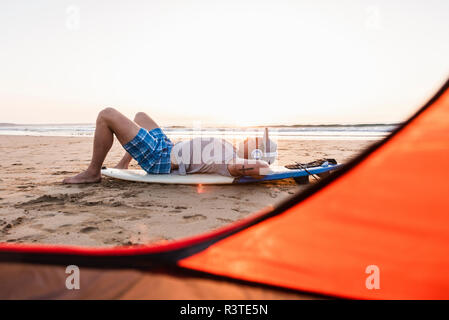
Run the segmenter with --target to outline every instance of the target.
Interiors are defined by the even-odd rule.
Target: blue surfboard
[[[320,166],[311,168],[303,169],[288,169],[284,167],[276,166],[278,167],[270,167],[272,173],[266,175],[259,179],[251,177],[245,176],[235,179],[234,183],[250,183],[266,181],[279,180],[291,178],[307,177],[311,175],[317,175],[332,171],[338,169],[342,164],[330,164],[326,166]]]

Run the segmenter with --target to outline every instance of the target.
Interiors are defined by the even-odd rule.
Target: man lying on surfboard
[[[128,118],[113,108],[106,108],[99,113],[97,118],[94,139],[92,160],[86,170],[75,176],[64,179],[63,183],[71,184],[88,183],[96,183],[101,181],[101,169],[104,161],[113,143],[114,134],[127,152],[115,168],[126,169],[133,157],[148,174],[168,174],[172,172],[183,175],[194,173],[215,173],[223,175],[236,177],[243,176],[260,177],[263,173],[276,158],[276,143],[269,139],[267,128],[263,138],[248,138],[236,148],[226,140],[218,138],[206,138],[202,137],[180,142],[174,145],[152,118],[142,112],[137,113],[133,121]]]

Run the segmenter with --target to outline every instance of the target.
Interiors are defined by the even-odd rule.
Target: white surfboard
[[[181,175],[173,173],[167,174],[149,174],[142,170],[123,169],[107,168],[101,170],[101,173],[106,176],[123,180],[139,182],[170,184],[232,184],[235,178],[231,177],[228,177],[216,174],[195,174]]]
[[[191,184],[195,185],[200,184],[224,184],[247,183],[294,178],[305,177],[311,174],[318,174],[337,169],[341,165],[329,165],[320,167],[308,168],[307,170],[301,169],[288,169],[282,166],[270,166],[269,172],[260,179],[249,177],[241,177],[237,178],[224,176],[216,174],[194,174],[180,175],[175,173],[165,174],[149,174],[142,170],[141,170],[106,168],[102,169],[101,173],[106,176],[123,180],[139,182],[169,184]]]

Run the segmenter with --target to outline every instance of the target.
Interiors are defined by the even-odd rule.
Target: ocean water
[[[374,124],[372,125],[319,125],[291,126],[269,127],[270,136],[276,139],[299,140],[379,140],[385,137],[399,125],[397,124]],[[72,124],[50,125],[24,125],[0,124],[0,135],[55,136],[63,136],[92,137],[95,129],[95,124]],[[163,129],[170,138],[176,139],[191,138],[201,136],[207,136],[220,137],[228,139],[242,139],[248,136],[261,136],[263,133],[263,127],[241,128],[226,128],[216,127],[198,128],[176,127],[165,127]]]

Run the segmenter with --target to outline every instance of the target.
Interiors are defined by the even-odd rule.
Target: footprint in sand
[[[84,228],[83,228],[79,231],[82,233],[89,233],[94,231],[98,231],[99,229],[100,228],[89,226]]]
[[[171,210],[168,212],[173,213],[179,213],[184,212],[182,211],[188,209],[188,207],[182,206],[176,206],[175,205],[174,210]]]
[[[217,220],[222,222],[229,223],[233,222],[235,220],[224,218],[217,218]]]
[[[24,217],[19,217],[13,220],[9,223],[6,224],[2,229],[3,232],[7,232],[12,228],[19,225],[24,221]],[[4,225],[5,223],[1,224]]]
[[[149,202],[139,202],[134,204],[136,205],[134,206],[139,207],[148,207],[153,206],[153,203]]]
[[[60,212],[65,216],[70,216],[80,214],[77,212]]]
[[[187,221],[185,222],[191,222],[196,221],[203,220],[207,219],[207,217],[201,214],[197,214],[193,215],[187,215],[183,216],[183,219]]]
[[[35,199],[17,204],[16,207],[20,207],[24,206],[35,205],[43,203],[60,204],[62,204],[66,202],[76,202],[80,199],[87,196],[89,194],[82,192],[78,193],[70,194],[58,194],[54,195],[46,194]]]
[[[80,204],[82,204],[87,206],[91,206],[102,205],[103,203],[104,202],[100,200],[98,201],[85,201]]]
[[[122,194],[123,199],[124,198],[128,198],[135,197],[140,193],[142,192],[137,190],[133,190],[131,191],[127,191]]]
[[[68,171],[55,171],[57,172],[53,172],[52,175],[62,175],[73,174],[76,172]]]

